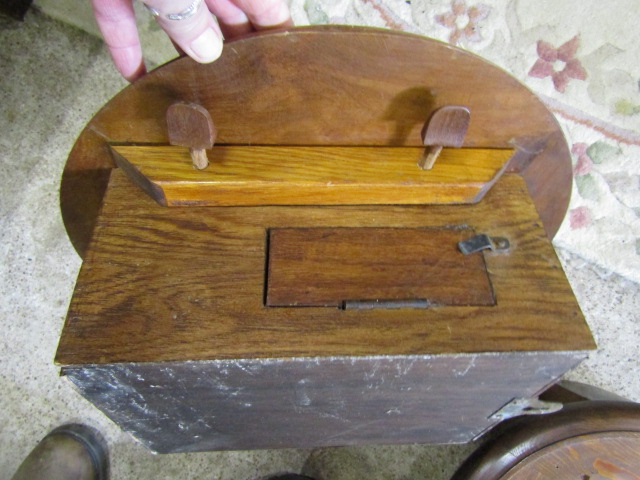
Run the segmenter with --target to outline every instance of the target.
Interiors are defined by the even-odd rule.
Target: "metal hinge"
[[[375,299],[373,300],[346,300],[342,302],[342,309],[347,310],[355,309],[362,310],[385,309],[399,309],[403,308],[424,309],[439,306],[426,299],[394,299],[390,300],[380,299]]]
[[[540,415],[553,413],[559,411],[563,407],[562,403],[542,401],[536,398],[515,398],[492,414],[489,419],[493,421],[503,421],[510,418],[525,415]]]

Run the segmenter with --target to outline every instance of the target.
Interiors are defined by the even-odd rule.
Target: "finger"
[[[283,0],[232,0],[235,5],[245,13],[255,29],[259,30],[287,26],[293,26],[293,24],[288,6]]]
[[[253,28],[246,14],[230,0],[206,0],[209,10],[217,17],[221,30],[227,40],[253,31]]]
[[[188,55],[200,63],[209,63],[217,59],[222,51],[222,34],[217,23],[203,2],[196,0],[148,0],[144,2],[159,13],[156,19],[160,25],[174,42]],[[185,14],[185,18],[178,20],[170,20],[167,15]],[[189,16],[185,13],[192,7],[196,8],[195,13]]]
[[[96,20],[107,45],[115,65],[117,69],[125,79],[132,82],[146,73],[134,12],[131,0],[92,0]]]
[[[170,38],[169,38],[173,46],[177,52],[179,56],[179,57],[183,57],[187,55],[177,43]]]

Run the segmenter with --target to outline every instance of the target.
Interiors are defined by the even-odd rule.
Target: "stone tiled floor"
[[[80,261],[65,235],[58,208],[58,183],[66,157],[82,127],[101,105],[126,85],[116,74],[101,41],[32,11],[23,24],[0,18],[0,197],[0,320],[2,327],[0,342],[1,373],[0,379],[0,478],[9,478],[21,460],[46,432],[63,422],[76,421],[93,425],[103,432],[111,448],[113,479],[170,479],[174,478],[211,479],[247,479],[285,470],[299,471],[303,466],[333,480],[362,478],[377,479],[447,479],[474,446],[389,446],[324,449],[316,451],[294,450],[184,454],[160,456],[152,455],[79,396],[52,362]],[[568,377],[612,390],[632,400],[640,401],[640,362],[636,347],[640,338],[640,286],[586,262],[567,251],[558,252],[600,348]]]

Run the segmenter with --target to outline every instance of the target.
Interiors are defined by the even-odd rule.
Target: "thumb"
[[[156,18],[159,24],[172,40],[189,56],[200,63],[211,63],[221,55],[223,42],[220,29],[216,21],[209,11],[203,0],[145,0],[145,4]]]

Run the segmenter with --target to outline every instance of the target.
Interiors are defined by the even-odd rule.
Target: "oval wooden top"
[[[331,26],[302,28],[251,35],[228,43],[220,59],[213,64],[201,65],[188,58],[181,58],[155,70],[121,92],[104,106],[89,123],[79,137],[66,164],[61,187],[61,208],[68,234],[79,253],[83,255],[92,232],[113,163],[108,143],[168,143],[166,113],[168,106],[177,101],[198,103],[209,111],[218,131],[217,144],[252,145],[346,145],[393,146],[421,144],[420,132],[424,122],[434,110],[445,105],[464,105],[470,109],[472,118],[464,146],[515,147],[519,150],[509,167],[524,176],[549,236],[554,236],[566,212],[571,189],[571,160],[569,151],[555,118],[535,95],[513,77],[479,57],[441,42],[410,34],[368,28]]]

